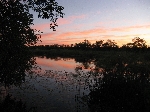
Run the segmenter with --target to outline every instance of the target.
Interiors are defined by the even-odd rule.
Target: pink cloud
[[[100,28],[98,29],[93,29],[82,31],[69,32],[65,32],[57,35],[54,37],[59,40],[60,39],[64,39],[62,38],[68,37],[72,38],[73,37],[86,36],[93,34],[103,34],[107,32],[107,30],[105,29]]]
[[[90,34],[101,33],[99,34],[103,33],[107,33],[107,30],[103,28],[95,28],[97,29],[92,29],[83,31],[76,33],[79,35],[88,35]]]
[[[63,25],[70,24],[76,20],[79,19],[83,19],[87,16],[85,15],[78,15],[74,16],[69,16],[65,18],[64,16],[64,18],[60,18],[57,20],[57,24],[60,26]],[[33,26],[32,27],[32,28],[43,31],[45,29],[49,29],[50,27],[50,23],[52,22],[48,22],[46,23],[42,23],[36,24]]]
[[[50,23],[51,22],[47,23],[42,24],[44,23],[36,24],[34,26],[30,26],[34,29],[36,29],[42,31],[46,28],[50,28]]]
[[[81,31],[69,32],[65,32],[57,35],[56,37],[64,37],[68,36],[66,37],[77,36],[85,36],[93,34],[102,34],[100,35],[105,34],[106,34],[106,35],[111,32],[113,31],[114,33],[114,31],[117,32],[124,32],[136,29],[138,29],[143,28],[141,29],[145,28],[148,29],[146,28],[150,28],[150,25],[145,25],[147,26],[142,25],[144,26],[137,26],[139,25],[136,26],[124,27],[107,29],[105,28],[95,28],[88,30]]]
[[[113,35],[105,35],[95,36],[89,37],[91,36],[87,37],[83,37],[79,38],[79,37],[70,38],[64,37],[60,39],[58,38],[53,39],[55,40],[50,40],[42,41],[44,42],[40,44],[51,44],[49,45],[53,44],[57,44],[62,45],[62,44],[69,45],[81,42],[85,41],[83,40],[85,39],[89,40],[92,44],[93,43],[96,41],[101,40],[105,40],[105,41],[109,39],[114,40],[115,40],[115,43],[116,41],[118,45],[121,46],[124,44],[129,43],[127,42],[132,42],[132,39],[135,37],[139,37],[143,38],[147,41],[148,44],[150,40],[146,38],[145,39],[144,36],[148,36],[146,37],[150,36],[150,34],[148,35],[137,34],[135,35],[119,35],[121,36]]]
[[[53,32],[49,33],[47,33],[41,34],[42,38],[46,38],[50,37],[55,36],[55,33]]]
[[[59,26],[60,25],[71,24],[72,22],[78,19],[83,19],[87,16],[85,15],[78,15],[76,16],[70,16],[66,18],[59,18],[57,22]]]
[[[146,36],[144,35],[145,33],[140,32],[137,34],[134,33],[129,35],[125,33],[129,31],[133,31],[138,30],[138,32],[141,28],[141,30],[145,29],[148,30],[150,29],[150,25],[137,25],[135,26],[124,27],[112,28],[95,28],[87,30],[79,31],[74,31],[63,32],[62,30],[62,33],[60,32],[49,33],[42,35],[41,41],[43,38],[43,43],[40,44],[71,44],[72,44],[76,43],[81,42],[85,39],[87,39],[92,42],[95,42],[97,40],[105,40],[109,39],[116,40],[117,44],[119,41],[120,45],[129,41],[132,41],[133,38],[138,36],[142,38],[143,37],[148,37],[146,34]],[[120,35],[122,33],[124,34]],[[118,34],[119,32],[119,35],[116,34]],[[150,34],[149,35],[150,37]]]
[[[136,26],[122,27],[118,28],[120,27],[116,28],[112,28],[111,31],[124,32],[126,32],[137,29],[143,29],[144,28],[149,29],[150,27],[150,25],[136,25]]]

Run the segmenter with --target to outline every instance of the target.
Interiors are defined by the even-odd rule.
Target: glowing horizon
[[[46,20],[41,20],[35,19],[35,25],[33,26],[32,27],[42,31],[43,32],[44,32],[41,36],[42,43],[38,43],[37,45],[49,45],[56,44],[63,45],[61,44],[69,45],[81,42],[86,39],[93,43],[100,40],[105,40],[105,41],[109,39],[113,40],[120,46],[129,42],[132,42],[133,37],[139,37],[147,42],[147,45],[150,45],[150,15],[148,14],[150,7],[150,2],[147,0],[131,0],[133,1],[127,0],[118,1],[114,0],[111,1],[107,0],[104,1],[100,0],[95,0],[91,1],[87,0],[82,0],[82,2],[73,1],[65,0],[59,1],[61,0],[55,0],[57,1],[59,5],[64,6],[64,11],[65,15],[64,18],[59,18],[57,22],[58,23],[58,27],[56,27],[56,31],[53,32],[53,31],[49,29],[49,26],[50,22]]]

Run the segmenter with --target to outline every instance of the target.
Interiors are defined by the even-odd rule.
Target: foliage
[[[4,101],[0,102],[0,108],[1,112],[36,112],[36,109],[33,107],[32,107],[29,109],[27,109],[26,105],[21,99],[18,101],[14,98],[10,97],[12,96],[8,94],[5,98]]]
[[[50,24],[50,29],[54,29],[52,30],[56,31],[55,26],[58,26],[56,20],[57,22],[58,17],[63,17],[64,13],[61,11],[65,8],[63,7],[58,5],[58,3],[54,0],[35,0],[37,1],[29,0],[24,0],[24,2],[27,1],[26,4],[27,4],[26,7],[28,8],[32,8],[32,10],[35,10],[33,11],[38,12],[38,18],[47,19],[51,19],[49,20],[53,23]]]
[[[150,101],[149,97],[149,93],[148,90],[150,89],[149,86],[150,86],[148,81],[147,78],[145,78],[139,77],[135,75],[128,75],[118,74],[118,75],[114,73],[107,73],[109,74],[105,74],[103,79],[97,79],[100,80],[96,82],[94,86],[91,87],[91,91],[89,94],[88,104],[91,111],[94,112],[100,111],[111,112],[123,112],[130,111],[128,112],[134,111],[139,112],[143,111],[147,112],[150,110],[149,105],[149,101]]]
[[[89,94],[83,92],[83,98],[82,95],[82,90],[80,91],[81,93],[81,104],[86,104],[87,103],[91,112],[97,112],[101,111],[108,112],[125,112],[129,111],[138,112],[144,111],[145,112],[149,112],[150,110],[149,103],[150,105],[150,77],[149,79],[150,69],[149,71],[150,62],[149,58],[145,58],[145,57],[149,57],[150,55],[145,52],[143,54],[135,52],[123,52],[101,51],[94,51],[93,54],[94,56],[96,52],[98,57],[93,59],[89,58],[88,57],[86,53],[85,55],[85,51],[80,51],[84,54],[83,55],[78,57],[75,57],[75,61],[80,63],[79,64],[75,69],[76,73],[75,79],[76,79],[82,82],[84,77],[85,83],[80,86],[86,85],[83,89],[90,88],[90,90]],[[84,73],[84,69],[82,72],[82,68],[83,68],[87,69],[92,71]],[[90,66],[91,63],[95,63],[94,66]],[[89,54],[92,53],[91,50]],[[51,58],[47,56],[46,58]],[[62,59],[60,58],[55,58],[58,59]],[[78,52],[77,50],[76,53]]]
[[[37,67],[35,62],[35,58],[34,58],[28,54],[27,53],[25,54],[21,54],[23,53],[19,54],[18,53],[14,55],[0,55],[0,83],[4,84],[6,86],[14,85],[18,86],[22,84],[25,80],[25,76],[28,74],[32,73],[33,75],[34,71],[33,68],[36,68]]]
[[[98,49],[103,46],[103,44],[104,40],[99,40],[101,41],[96,41],[96,42],[92,44],[92,48],[97,48]]]
[[[142,53],[141,55],[134,53],[134,55],[130,54],[129,56],[127,53],[125,57],[122,53],[122,55],[118,55],[118,52],[116,56],[110,55],[108,56],[107,54],[103,55],[97,60],[95,61],[96,65],[95,69],[92,70],[86,81],[86,82],[90,89],[90,93],[86,97],[86,101],[89,106],[91,112],[96,112],[100,111],[109,112],[124,112],[129,111],[129,112],[133,111],[140,112],[142,111],[149,112],[150,108],[149,109],[150,99],[149,95],[150,93],[150,79],[149,77],[150,71],[148,67],[150,64],[150,60],[146,60],[142,57]]]
[[[1,0],[0,3],[0,44],[0,48],[1,52],[5,52],[6,55],[8,55],[7,53],[11,51],[14,54],[21,51],[26,50],[24,46],[28,46],[36,44],[40,37],[42,32],[39,31],[35,29],[31,29],[31,27],[29,26],[33,25],[33,14],[31,14],[29,13],[29,9],[31,9],[39,13],[38,17],[44,19],[51,19],[49,20],[53,23],[50,24],[50,29],[53,29],[55,32],[55,26],[58,26],[56,22],[56,21],[60,15],[60,17],[63,17],[64,14],[62,12],[63,8],[62,6],[58,6],[58,3],[53,0],[38,0],[35,2],[31,0],[24,0],[24,2],[20,2],[20,0]]]
[[[132,43],[128,43],[122,46],[122,47],[127,48],[147,48],[146,41],[145,40],[138,37],[134,37],[136,38],[132,39]]]
[[[101,45],[104,47],[119,47],[115,44],[117,44],[113,39],[113,41],[109,39],[104,43]]]
[[[133,46],[136,47],[140,48],[147,47],[146,42],[144,39],[140,39],[139,37],[135,37],[132,41],[133,41]]]
[[[129,43],[122,45],[124,46],[119,47],[115,41],[113,40],[108,39],[107,41],[101,40],[94,42],[96,43],[90,44],[92,43],[88,40],[85,40],[82,42],[77,43],[69,45],[63,45],[65,44],[60,45],[56,44],[52,45],[45,45],[31,46],[30,49],[35,50],[35,49],[38,50],[49,50],[56,49],[63,50],[61,49],[76,50],[83,50],[90,51],[88,50],[103,51],[128,51],[139,52],[137,51],[141,52],[150,50],[150,48],[146,45],[146,41],[143,39],[138,38],[140,37],[134,37],[136,38],[132,39],[133,43]]]
[[[51,19],[49,20],[53,23],[50,24],[50,29],[53,29],[55,32],[55,26],[57,26],[56,21],[60,15],[62,18],[64,14],[62,13],[63,7],[58,5],[58,3],[53,0],[24,0],[25,1],[17,0],[1,0],[0,3],[0,83],[4,83],[7,87],[8,86],[12,84],[20,84],[25,80],[26,72],[32,72],[31,69],[35,63],[35,59],[30,57],[28,51],[28,46],[36,44],[38,40],[39,41],[42,32],[35,30],[37,29],[33,29],[29,26],[33,25],[33,14],[30,14],[29,9],[31,9],[39,13],[38,17],[44,19]]]
[[[84,50],[90,48],[91,47],[91,43],[87,40],[85,39],[83,42],[77,43],[74,45],[75,48],[82,49]]]

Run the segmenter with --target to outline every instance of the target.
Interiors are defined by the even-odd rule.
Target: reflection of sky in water
[[[54,60],[43,58],[36,58],[36,61],[39,66],[43,69],[45,70],[64,71],[64,70],[69,72],[73,72],[77,64],[75,63],[74,59],[64,60],[63,59],[57,60],[57,61],[53,59]]]
[[[75,76],[75,77],[69,72],[75,73],[75,70],[76,66],[80,63],[75,63],[74,59],[65,60],[61,59],[56,61],[57,60],[53,60],[44,58],[36,58],[37,65],[41,67],[42,69],[41,75],[39,72],[39,75],[34,75],[34,78],[30,79],[29,77],[26,77],[26,82],[22,84],[21,89],[14,86],[11,90],[10,88],[9,92],[19,99],[20,98],[27,102],[28,105],[33,106],[38,106],[38,109],[43,112],[50,112],[48,111],[57,112],[67,112],[65,111],[74,112],[78,110],[81,111],[87,111],[87,109],[85,105],[81,103],[82,104],[76,103],[77,99],[80,100],[81,96],[86,95],[90,92],[89,91],[88,88],[83,84],[85,83],[80,84],[81,80],[80,81],[81,77]],[[46,70],[48,71],[43,71]],[[80,107],[83,106],[82,108]]]
[[[120,101],[124,101],[124,97],[127,98],[129,93],[129,102],[130,100],[130,95],[132,95],[138,97],[137,94],[139,92],[136,90],[137,88],[142,91],[144,90],[138,88],[142,87],[141,82],[138,78],[139,83],[135,84],[132,85],[132,81],[134,82],[135,77],[128,77],[113,76],[112,72],[109,73],[103,74],[103,72],[105,73],[105,69],[96,67],[94,68],[94,63],[89,62],[83,61],[85,63],[79,63],[81,62],[76,63],[74,59],[69,59],[55,58],[57,59],[38,58],[36,57],[37,66],[41,67],[42,71],[37,74],[37,73],[31,75],[27,73],[26,80],[20,87],[16,87],[14,86],[8,89],[8,92],[18,99],[22,99],[29,107],[34,106],[38,108],[38,112],[67,112],[65,111],[72,112],[89,112],[88,107],[86,103],[87,100],[92,100],[96,95],[94,91],[94,94],[88,89],[90,88],[91,90],[94,86],[94,89],[98,87],[102,87],[102,89],[100,89],[105,93],[101,93],[102,97],[102,100],[98,98],[98,103],[99,101],[104,101],[104,105],[112,99],[112,94],[116,98],[111,100],[117,101],[119,97],[121,97]],[[103,98],[105,99],[105,94],[108,100],[103,100]],[[87,66],[87,69],[84,68],[83,65]],[[127,101],[125,100],[126,101],[120,104],[123,105]],[[104,87],[107,89],[103,91],[103,87]],[[125,86],[126,84],[129,85],[131,84],[131,86]],[[105,79],[103,80],[99,80],[99,78]],[[144,94],[146,93],[142,94],[145,96],[148,93]],[[123,95],[123,96],[118,96],[118,94]],[[125,79],[127,78],[130,80],[129,81]],[[97,97],[94,100],[94,103],[96,99],[97,101]],[[89,69],[93,67],[93,70]],[[143,87],[145,87],[145,81]],[[39,71],[34,69],[33,69],[35,71]],[[99,84],[95,86],[94,84]],[[137,91],[137,93],[135,92],[136,93],[132,92]],[[106,78],[104,77],[106,74]],[[119,93],[116,91],[120,91]],[[92,96],[89,94],[93,94]],[[148,81],[147,78],[146,81]],[[98,83],[95,82],[98,81]],[[109,86],[110,83],[111,86]],[[90,104],[93,105],[93,103]],[[86,71],[91,71],[89,72]],[[150,88],[145,88],[148,89]],[[99,91],[98,94],[99,96]],[[139,98],[134,98],[137,99]],[[95,109],[95,104],[94,107]],[[107,104],[106,107],[107,109]],[[108,87],[107,86],[108,83]]]
[[[75,73],[75,68],[78,66],[82,66],[82,64],[78,62],[76,64],[75,60],[70,58],[66,59],[61,58],[58,60],[53,60],[55,59],[51,60],[53,59],[39,58],[37,56],[36,60],[37,64],[44,70],[50,70],[59,71],[63,71]],[[86,72],[86,71],[90,71],[87,69],[81,69]],[[91,67],[93,67],[94,66],[91,62]]]

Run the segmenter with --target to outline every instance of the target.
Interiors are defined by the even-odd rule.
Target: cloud
[[[107,30],[105,29],[98,28],[100,29],[93,29],[81,31],[69,32],[65,32],[56,36],[55,38],[60,39],[64,38],[65,37],[73,37],[86,36],[94,34],[98,33],[96,34],[102,34],[107,32]]]
[[[31,28],[36,29],[42,31],[45,29],[50,29],[50,22],[48,23],[42,23],[36,24],[32,26],[31,27]]]
[[[44,39],[49,37],[53,37],[57,34],[53,32],[50,33],[47,33],[41,34],[42,38],[44,38]]]
[[[126,32],[139,29],[144,29],[142,28],[149,29],[150,27],[150,25],[138,25],[134,26],[124,27],[112,28],[110,31],[122,32]]]
[[[88,35],[98,33],[98,34],[103,33],[107,33],[108,31],[106,29],[102,28],[95,28],[97,29],[92,29],[83,31],[76,33],[79,35]]]
[[[78,19],[82,19],[86,18],[86,15],[77,15],[75,16],[74,14],[73,16],[69,16],[66,18],[59,18],[57,22],[59,26],[60,25],[64,25],[73,23],[74,21]]]
[[[145,33],[147,32],[142,32],[144,29],[144,31],[148,31],[150,29],[150,25],[136,25],[134,26],[123,27],[111,28],[95,28],[87,30],[77,31],[63,31],[63,30],[58,32],[43,34],[41,40],[43,39],[43,44],[75,44],[73,43],[83,42],[84,39],[87,39],[93,43],[94,42],[98,40],[105,40],[109,39],[114,40],[118,43],[119,42],[121,46],[123,42],[124,43],[131,42],[134,37],[146,38],[148,40],[150,36],[150,34]],[[130,30],[130,35],[129,33]]]
[[[82,19],[86,18],[86,15],[72,15],[74,16],[69,16],[65,18],[66,17],[62,18],[59,18],[57,21],[57,23],[59,26],[64,25],[70,24],[74,22],[74,21],[78,19]],[[50,22],[51,24],[50,20],[49,22],[42,23],[42,21],[39,21],[39,23],[32,26],[30,26],[34,29],[41,30],[42,31],[46,29],[50,29]]]
[[[65,37],[73,37],[82,36],[80,37],[84,36],[87,36],[95,34],[96,36],[96,34],[103,35],[105,34],[105,38],[109,33],[114,32],[125,32],[133,30],[147,28],[145,29],[150,28],[150,25],[145,25],[147,26],[136,26],[124,27],[107,29],[105,28],[96,28],[88,30],[81,31],[69,32],[65,32],[60,34],[56,36],[56,39],[61,39]]]

